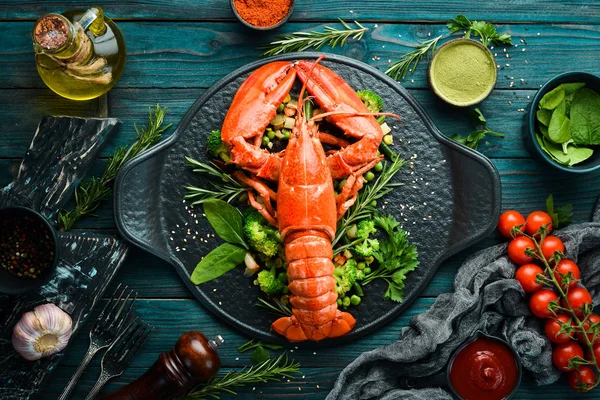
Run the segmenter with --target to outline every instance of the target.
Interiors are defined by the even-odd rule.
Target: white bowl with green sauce
[[[435,53],[429,65],[428,72],[430,86],[440,98],[450,104],[461,107],[471,106],[481,102],[490,94],[496,84],[497,76],[497,70],[495,60],[491,52],[482,43],[469,39],[462,38],[450,41],[439,47]]]

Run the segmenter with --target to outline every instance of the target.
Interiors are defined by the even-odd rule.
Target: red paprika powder
[[[290,10],[291,4],[291,0],[234,0],[234,7],[242,19],[251,25],[264,28],[275,25],[286,17]]]

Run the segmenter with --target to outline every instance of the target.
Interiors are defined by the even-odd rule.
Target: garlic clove
[[[16,351],[27,360],[35,360],[55,354],[63,350],[66,346],[72,334],[72,319],[68,314],[54,304],[49,303],[36,307],[33,311],[25,313],[20,320],[15,326],[13,330],[12,344]]]

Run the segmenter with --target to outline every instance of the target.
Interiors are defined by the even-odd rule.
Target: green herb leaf
[[[543,137],[536,134],[536,138],[541,147],[552,159],[561,164],[571,166],[584,161],[591,157],[593,154],[593,150],[585,147],[579,147],[572,145],[567,145],[567,154],[564,153],[562,146],[555,144]]]
[[[564,83],[560,85],[563,89],[565,93],[566,96],[574,94],[577,90],[583,87],[587,84],[580,82],[582,83]]]
[[[312,32],[296,32],[289,34],[275,37],[278,39],[260,48],[266,51],[261,55],[270,56],[292,52],[298,52],[313,48],[317,51],[327,44],[332,48],[339,46],[343,46],[349,38],[356,40],[361,40],[365,32],[370,30],[354,20],[354,22],[358,28],[354,29],[341,19],[339,20],[344,29],[339,29],[328,26],[324,26],[324,32],[310,31]]]
[[[552,111],[550,110],[545,109],[541,108],[536,111],[536,116],[539,122],[545,126],[548,127],[552,116]]]
[[[384,295],[384,300],[389,300],[400,303],[403,301],[403,292],[402,288],[397,287],[395,284],[388,282],[389,285]]]
[[[243,262],[246,253],[246,249],[240,247],[229,243],[224,243],[209,253],[198,263],[191,276],[190,280],[193,284],[198,285],[212,280],[230,271]]]
[[[573,208],[572,204],[567,204],[559,207],[555,207],[554,202],[553,196],[554,195],[550,194],[546,201],[546,209],[547,213],[551,216],[553,223],[553,228],[556,229],[563,227],[571,223],[571,219],[573,214]]]
[[[548,127],[548,133],[549,139],[558,144],[564,143],[570,140],[571,138],[570,122],[569,118],[564,115],[559,108],[558,108],[553,111],[549,126]]]
[[[596,145],[600,144],[600,95],[593,90],[588,88],[581,88],[575,92],[570,111],[572,136],[576,144],[587,145]]]
[[[559,86],[545,94],[542,98],[539,103],[539,107],[545,109],[549,110],[553,110],[561,104],[565,98],[565,93],[563,87]]]
[[[208,220],[215,231],[222,239],[229,243],[236,244],[248,249],[248,247],[243,238],[243,234],[242,227],[243,223],[241,214],[237,208],[222,200],[216,199],[210,199],[203,203],[204,212]]]
[[[261,346],[257,346],[253,352],[252,353],[250,357],[252,361],[258,364],[259,363],[265,362],[271,358],[271,356],[270,352],[265,349],[265,348]]]
[[[455,134],[450,135],[451,139],[475,150],[477,150],[480,142],[482,140],[488,135],[500,137],[504,137],[503,134],[490,130],[487,126],[487,121],[486,119],[478,108],[473,109],[468,111],[468,117],[476,128],[482,128],[471,132],[466,136]]]
[[[512,45],[512,40],[511,35],[507,33],[499,34],[493,25],[484,21],[471,21],[466,17],[462,15],[458,15],[457,17],[449,20],[447,26],[451,33],[465,30],[464,38],[470,38],[471,35],[480,37],[481,42],[486,46],[487,46],[491,43],[502,45]]]

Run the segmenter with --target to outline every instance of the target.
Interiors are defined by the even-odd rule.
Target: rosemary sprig
[[[346,234],[348,229],[354,224],[365,218],[372,216],[376,209],[374,203],[396,187],[403,184],[396,182],[390,183],[391,180],[407,161],[396,156],[391,164],[385,166],[381,173],[375,181],[365,186],[358,196],[354,204],[339,222],[336,236],[332,243],[334,247],[334,255],[339,253],[344,250],[347,246],[335,246]]]
[[[86,215],[91,215],[99,206],[101,202],[111,195],[112,188],[112,184],[119,170],[125,163],[156,144],[162,139],[162,133],[172,125],[170,124],[163,126],[163,122],[167,107],[162,108],[157,104],[153,108],[149,107],[149,112],[148,125],[138,129],[137,125],[134,125],[137,134],[134,142],[130,146],[117,148],[112,156],[108,161],[103,174],[100,178],[93,177],[75,189],[75,208],[68,210],[61,210],[58,215],[58,220],[61,230],[65,231],[70,229],[74,225],[77,220]]]
[[[424,55],[431,54],[434,52],[438,42],[442,38],[442,34],[440,36],[427,40],[416,46],[414,50],[403,55],[400,60],[393,63],[390,66],[385,72],[389,76],[396,80],[404,79],[408,72],[414,72],[418,64]]]
[[[277,298],[271,298],[269,301],[259,297],[258,302],[254,305],[257,307],[263,308],[272,313],[279,316],[291,316],[292,314],[291,309],[287,305],[283,303]]]
[[[291,378],[293,374],[299,371],[300,364],[293,360],[289,360],[286,353],[285,353],[274,359],[270,359],[261,363],[237,372],[230,371],[224,376],[211,379],[206,385],[201,385],[192,390],[189,394],[181,399],[187,400],[196,400],[212,398],[219,399],[219,395],[223,392],[234,395],[238,394],[232,388],[242,387],[248,384],[255,383],[266,383],[270,381],[279,381],[285,378]]]
[[[345,29],[337,29],[326,25],[323,32],[314,31],[306,32],[296,32],[286,35],[277,36],[277,40],[261,47],[265,52],[261,55],[266,56],[271,56],[290,52],[303,51],[312,47],[317,51],[325,45],[329,45],[333,48],[337,46],[343,46],[349,38],[360,40],[369,28],[363,27],[359,22],[354,21],[358,28],[354,29],[341,19],[338,19]]]
[[[184,186],[188,192],[183,199],[194,201],[190,205],[196,205],[201,204],[210,199],[219,199],[230,202],[247,192],[247,188],[244,188],[241,183],[230,175],[224,172],[215,164],[211,162],[208,164],[200,162],[186,156],[186,166],[192,167],[193,171],[211,177],[220,179],[221,183],[210,182],[212,189],[207,189],[194,186]]]

